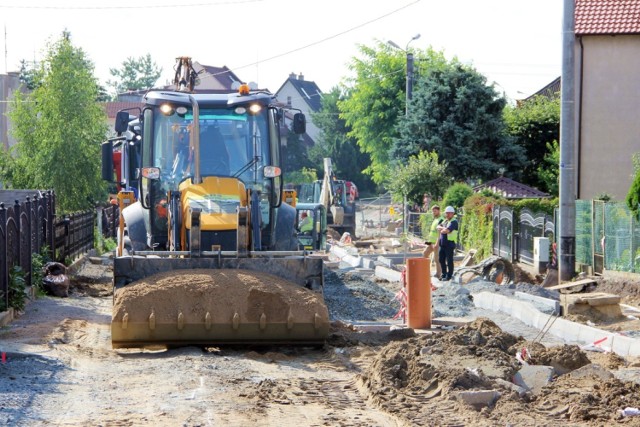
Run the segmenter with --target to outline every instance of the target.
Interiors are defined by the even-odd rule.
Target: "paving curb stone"
[[[567,341],[576,342],[583,345],[591,344],[605,338],[601,346],[623,357],[632,356],[640,356],[640,340],[620,335],[614,332],[607,331],[570,321],[566,319],[541,312],[535,308],[533,304],[489,292],[472,293],[474,306],[482,308],[505,313],[517,319],[530,326],[537,328]]]

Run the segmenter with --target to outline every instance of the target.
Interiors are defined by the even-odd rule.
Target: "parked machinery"
[[[330,158],[324,158],[324,165],[325,172],[323,180],[317,180],[312,183],[302,185],[298,199],[301,203],[314,203],[323,205],[327,212],[327,227],[340,235],[347,232],[355,239],[356,223],[356,211],[357,207],[355,199],[349,196],[349,192],[345,180],[337,179],[332,168],[332,162]]]
[[[322,260],[310,258],[299,249],[295,227],[296,209],[283,202],[283,178],[280,167],[280,131],[285,117],[284,110],[271,93],[253,90],[242,84],[235,93],[213,94],[192,93],[196,81],[190,58],[177,58],[175,90],[152,90],[145,96],[140,121],[138,200],[121,211],[130,246],[114,262],[114,305],[111,330],[113,347],[135,347],[151,344],[278,343],[319,343],[325,341],[329,331],[328,311],[322,297]],[[305,116],[299,112],[293,116],[292,128],[297,134],[305,131]],[[120,112],[116,121],[117,132],[123,132],[129,121],[127,112]],[[103,161],[109,163],[114,148],[106,143],[103,147]],[[103,165],[103,172],[113,170],[113,164]]]

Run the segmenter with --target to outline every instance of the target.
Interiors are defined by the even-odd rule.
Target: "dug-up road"
[[[303,347],[252,348],[230,349],[189,347],[170,349],[111,349],[110,332],[112,299],[108,284],[75,283],[69,298],[39,298],[28,305],[25,313],[0,332],[0,351],[5,352],[5,361],[0,367],[0,425],[25,426],[236,426],[269,425],[278,426],[347,425],[351,426],[398,425],[392,416],[374,407],[359,390],[355,378],[361,363],[372,357],[371,350],[361,349],[348,355],[331,346],[322,349]]]
[[[491,320],[482,317],[464,326],[430,335],[416,336],[410,328],[384,333],[357,333],[346,323],[334,322],[328,342],[321,348],[282,346],[266,348],[203,348],[197,347],[113,350],[110,345],[111,285],[100,279],[93,283],[75,282],[69,298],[40,297],[28,305],[25,312],[7,327],[0,329],[0,350],[4,356],[0,368],[0,426],[418,426],[606,426],[611,425],[640,426],[640,417],[624,418],[619,410],[640,405],[640,384],[616,379],[611,372],[638,361],[626,361],[614,354],[587,355],[576,346],[563,345],[546,349],[541,343],[527,343],[524,338],[504,332]],[[531,363],[555,366],[562,372],[536,396],[516,390],[510,380],[520,367],[514,353],[526,345],[538,358]],[[358,298],[382,299],[383,291],[393,294],[388,284],[359,280],[352,286],[342,283],[347,305],[358,306]],[[488,389],[497,399],[487,405],[471,406],[459,396]],[[330,286],[335,286],[340,275],[333,274]],[[106,265],[103,277],[108,281],[110,274]]]

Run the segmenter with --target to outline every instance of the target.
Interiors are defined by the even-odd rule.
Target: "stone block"
[[[543,387],[550,383],[554,374],[554,368],[550,366],[534,365],[524,365],[514,376],[513,381],[515,384],[535,394],[539,394]]]
[[[380,266],[376,266],[375,271],[375,276],[386,280],[390,282],[401,282],[401,272],[388,268]]]
[[[493,405],[495,402],[501,395],[498,391],[494,390],[471,390],[467,391],[460,391],[455,394],[457,399],[467,404],[475,407],[480,408]]]
[[[603,381],[605,381],[614,378],[614,375],[608,370],[597,364],[592,363],[572,371],[569,375],[573,378],[595,377]]]

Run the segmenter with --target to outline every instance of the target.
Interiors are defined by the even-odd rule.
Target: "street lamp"
[[[420,34],[415,34],[407,43],[405,49],[403,49],[391,40],[386,43],[393,47],[406,53],[406,104],[405,115],[408,116],[409,108],[409,102],[412,98],[413,79],[414,69],[414,60],[413,55],[408,49],[411,42],[420,38]]]

